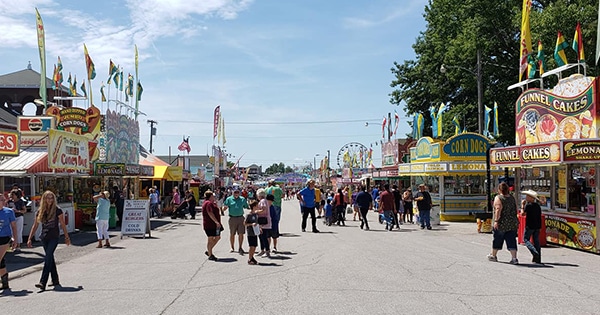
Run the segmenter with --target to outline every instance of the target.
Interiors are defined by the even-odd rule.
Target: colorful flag
[[[387,123],[387,119],[388,118],[384,117],[382,123],[382,138],[385,139],[385,128]]]
[[[595,61],[596,65],[598,65],[598,61],[600,58],[600,4],[598,8],[597,31],[596,52]]]
[[[72,88],[72,83],[71,74],[70,72],[67,80],[67,83],[69,83],[69,95],[72,96],[71,92]]]
[[[537,63],[535,57],[532,55],[534,54],[529,54],[527,58],[528,59],[527,74],[527,78],[529,79],[533,79],[535,76],[537,69]]]
[[[124,76],[123,71],[120,71],[119,78],[120,76],[119,86],[119,90],[122,91],[123,91],[124,83]]]
[[[539,73],[540,77],[545,73],[546,67],[545,57],[544,55],[543,46],[541,40],[538,40],[538,51],[537,56]]]
[[[496,136],[496,139],[499,135],[498,116],[498,106],[497,102],[494,102],[494,117],[493,134],[495,138]]]
[[[215,107],[214,112],[213,131],[213,142],[218,133],[218,128],[220,112],[220,105]]]
[[[94,63],[89,55],[86,45],[84,43],[84,54],[86,63],[87,75],[88,80],[90,80],[94,79],[96,75]]]
[[[115,88],[119,89],[119,85],[122,79],[121,77],[120,79],[120,73],[117,67],[115,72],[113,76],[113,81],[115,84]]]
[[[583,46],[582,33],[580,23],[578,22],[577,24],[573,42],[572,47],[575,51],[577,54],[577,59],[579,63],[585,63],[584,47]]]
[[[104,90],[105,86],[103,82],[102,85],[100,89],[101,95],[101,102],[105,102],[107,101]]]
[[[80,88],[83,92],[84,96],[87,97],[87,93],[85,83],[85,81],[83,81],[80,87]]]
[[[130,97],[133,97],[134,93],[134,79],[132,75],[130,74],[128,74],[128,85],[127,83],[128,91],[130,93],[128,93]]]
[[[178,150],[181,151],[187,151],[187,153],[190,153],[191,149],[190,145],[189,144],[189,135],[188,138],[183,137],[183,139],[182,143],[178,146]]]
[[[57,67],[55,63],[54,66],[54,67],[52,79],[52,89],[55,90],[56,90],[58,86],[57,81],[58,76]]]
[[[484,120],[485,124],[485,128],[484,132],[483,132],[485,136],[488,136],[489,134],[490,112],[491,114],[492,109],[487,106],[485,106]]]
[[[77,83],[76,79],[76,75],[74,75],[73,79],[73,83],[70,87],[71,89],[71,93],[70,91],[71,96],[77,96],[76,87]]]
[[[418,134],[418,138],[424,137],[423,136],[424,122],[424,118],[422,114],[418,114],[417,120]]]
[[[530,24],[529,18],[532,5],[532,0],[523,0],[522,11],[521,31],[520,42],[520,64],[519,81],[521,81],[523,73],[527,70],[528,61],[527,58],[529,54],[531,54],[532,50]]]
[[[109,63],[109,77],[107,81],[107,84],[111,84],[110,83],[111,78],[113,78],[113,75],[118,74],[118,67],[112,62],[112,58]],[[118,85],[118,79],[114,78],[115,80],[115,84]]]
[[[395,109],[394,112],[395,125],[393,134],[396,135],[400,119],[400,118],[397,112],[396,111]]]
[[[556,62],[559,67],[568,64],[567,59],[565,53],[565,49],[569,46],[567,42],[565,41],[563,36],[560,31],[558,33],[557,40],[554,53],[554,57]]]
[[[413,139],[418,139],[417,125],[418,123],[418,115],[416,114],[414,114],[413,118],[413,122],[412,126],[413,130],[412,135],[413,133]]]
[[[438,125],[437,121],[438,119],[436,110],[435,106],[430,106],[429,112],[430,110],[430,116],[432,120],[432,126],[431,124],[432,132],[432,136],[433,138],[437,138],[438,132]]]
[[[457,116],[454,116],[452,122],[453,123],[455,127],[455,131],[454,134],[455,136],[459,134],[460,132],[460,123]]]
[[[446,108],[445,104],[441,103],[439,109],[438,108],[437,121],[437,128],[438,132],[437,137],[442,137],[443,131],[443,113],[446,109]]]
[[[40,58],[40,64],[41,68],[40,73],[40,83],[39,94],[45,107],[47,107],[47,101],[46,78],[46,63],[45,40],[45,32],[42,19],[36,7],[36,23],[38,42],[38,46]]]
[[[58,87],[60,88],[61,84],[62,86],[63,78],[62,70],[63,68],[62,63],[59,55],[58,60],[57,68],[57,72],[58,78],[57,76]]]
[[[137,101],[141,101],[141,96],[143,92],[143,88],[141,84],[142,83],[138,81],[137,86]]]

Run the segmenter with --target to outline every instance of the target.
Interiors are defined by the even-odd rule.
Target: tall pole
[[[478,130],[479,134],[483,135],[484,125],[484,112],[483,97],[482,78],[481,55],[479,48],[477,51],[477,68],[476,72],[477,82],[478,106]]]
[[[391,141],[392,130],[391,127],[391,114],[389,111],[388,116],[388,127],[387,125],[388,131],[388,136],[387,138],[388,142]]]
[[[157,121],[153,120],[147,120],[147,121],[150,125],[150,143],[149,152],[152,153],[153,151],[153,137],[156,133],[154,127],[154,125],[158,123]]]

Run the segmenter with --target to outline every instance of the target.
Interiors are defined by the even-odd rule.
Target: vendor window
[[[521,168],[521,191],[528,190],[533,190],[537,192],[540,198],[540,204],[544,209],[550,208],[552,202],[551,198],[552,178],[552,173],[550,167],[534,167],[530,168]]]
[[[591,215],[595,215],[596,183],[596,167],[593,165],[584,164],[580,165],[570,165],[567,170],[567,185],[568,211],[573,212],[578,212]]]
[[[446,195],[485,195],[485,189],[484,185],[485,181],[485,176],[460,176],[444,176],[444,191]]]
[[[413,181],[412,182],[412,187],[413,191],[418,191],[418,185],[423,183],[424,184],[428,187],[428,191],[433,194],[439,194],[439,176],[416,176],[412,177]]]

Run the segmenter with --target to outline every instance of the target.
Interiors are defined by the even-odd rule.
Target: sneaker
[[[320,231],[316,229],[315,229],[311,232],[316,233],[320,233]]]
[[[209,255],[208,251],[206,251],[204,252],[206,256],[210,256]]]
[[[487,257],[488,260],[493,262],[497,262],[498,261],[496,256],[494,256],[490,254],[488,254]]]
[[[235,251],[236,250],[232,249],[231,248],[230,253],[235,253]]]
[[[512,260],[511,258],[510,264],[518,265],[519,263],[517,258],[513,258]]]
[[[239,254],[242,255],[245,253],[243,249],[241,247],[238,251]]]
[[[275,247],[272,251],[273,253],[277,253],[278,251]]]
[[[257,261],[254,259],[250,259],[252,260],[248,260],[248,265],[257,265]]]
[[[425,226],[421,226],[421,229],[425,229]]]
[[[264,256],[265,257],[271,258],[271,256],[269,251],[267,251]]]
[[[219,260],[218,259],[216,256],[212,255],[208,257],[208,260],[215,261]]]
[[[264,255],[265,255],[266,252],[265,251],[261,251],[261,252],[257,254],[257,256],[262,257]]]
[[[433,227],[429,226],[428,225],[427,230],[432,230],[432,228]]]

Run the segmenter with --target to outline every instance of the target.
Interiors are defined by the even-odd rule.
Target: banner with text
[[[59,169],[83,171],[89,171],[90,167],[89,158],[88,141],[87,137],[78,135],[70,132],[62,131],[52,129],[49,130],[48,153],[48,160],[49,168],[54,169]]]

